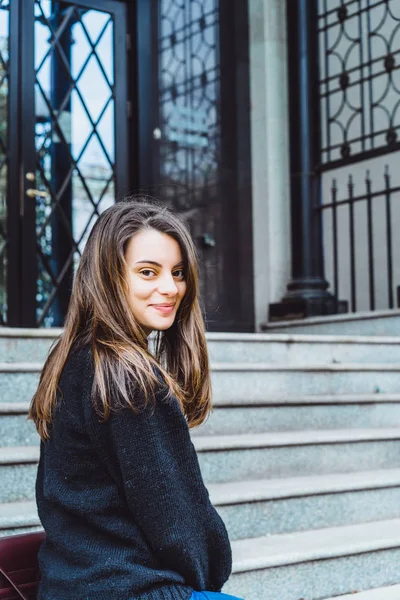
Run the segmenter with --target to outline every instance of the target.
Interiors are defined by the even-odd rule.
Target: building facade
[[[0,315],[2,326],[53,327],[63,325],[73,276],[89,232],[100,212],[126,195],[138,194],[156,197],[179,212],[189,225],[200,255],[202,291],[208,328],[215,331],[257,331],[267,323],[288,318],[396,308],[400,280],[400,257],[394,240],[399,213],[396,163],[400,112],[400,14],[396,1],[342,0],[180,0],[2,0],[0,6]]]

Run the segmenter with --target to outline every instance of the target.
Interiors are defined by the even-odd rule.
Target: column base
[[[325,280],[310,278],[301,280],[294,280],[288,284],[288,291],[279,303],[273,303],[269,305],[269,315],[268,322],[296,319],[319,316],[348,313],[348,302],[339,300],[332,295],[327,289],[329,285]]]
[[[268,323],[272,322],[299,319],[316,316],[324,316],[336,314],[343,314],[348,313],[348,302],[344,300],[335,302],[333,307],[319,298],[315,299],[308,298],[291,302],[286,302],[274,303],[269,305],[269,316]]]

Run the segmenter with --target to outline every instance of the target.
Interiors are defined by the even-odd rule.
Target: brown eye
[[[183,269],[179,269],[175,271],[174,271],[173,275],[178,278],[180,279],[184,279],[185,277],[184,271]]]
[[[153,278],[154,275],[155,277],[155,272],[153,270],[149,269],[143,269],[144,270],[140,271],[140,274],[143,275],[147,278]]]

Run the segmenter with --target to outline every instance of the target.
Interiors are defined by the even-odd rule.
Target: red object
[[[37,596],[38,585],[40,578],[37,556],[41,544],[45,538],[45,533],[41,531],[0,538],[0,600],[34,600]]]

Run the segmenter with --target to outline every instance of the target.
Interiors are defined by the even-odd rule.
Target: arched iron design
[[[357,160],[398,149],[400,125],[400,4],[395,0],[318,0],[318,28],[320,55],[319,60],[320,67],[319,92],[321,103],[321,166],[323,170],[336,167],[351,160]]]

